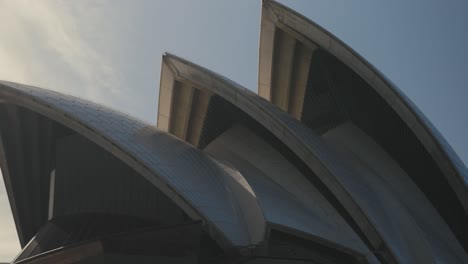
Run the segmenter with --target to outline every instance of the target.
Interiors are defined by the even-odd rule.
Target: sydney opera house
[[[22,249],[12,263],[256,263],[352,263],[392,264],[401,263],[468,263],[468,171],[443,138],[411,101],[375,68],[345,44],[313,22],[276,2],[264,0],[262,9],[259,58],[258,94],[251,91],[209,70],[171,54],[165,54],[162,59],[157,124],[149,124],[118,111],[78,98],[39,88],[8,82],[0,82],[0,163]]]

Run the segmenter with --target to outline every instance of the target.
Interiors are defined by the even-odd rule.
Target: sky
[[[152,124],[156,122],[161,55],[165,52],[173,53],[219,73],[256,92],[257,83],[260,10],[261,0],[146,0],[83,0],[77,1],[55,0],[28,1],[24,0],[0,0],[0,79],[23,83],[50,89],[92,100],[138,117]],[[282,0],[281,2],[315,21],[349,45],[389,78],[414,102],[445,137],[464,163],[468,165],[468,120],[468,104],[463,103],[468,99],[468,29],[468,0],[398,0],[386,1],[364,0]],[[19,245],[2,179],[0,181],[0,261],[10,261],[19,251]]]

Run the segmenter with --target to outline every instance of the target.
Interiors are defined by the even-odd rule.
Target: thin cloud
[[[4,79],[41,86],[89,98],[95,98],[103,95],[96,92],[96,87],[111,92],[119,88],[119,76],[114,70],[111,63],[96,50],[87,40],[79,26],[81,18],[73,2],[51,1],[1,1],[0,6],[0,15],[3,21],[0,27],[0,33],[5,37],[0,44],[0,79]],[[88,32],[88,35],[99,34],[99,32]],[[95,12],[104,11],[98,8]],[[88,21],[90,25],[94,21]]]

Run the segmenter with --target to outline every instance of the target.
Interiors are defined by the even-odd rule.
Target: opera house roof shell
[[[263,1],[260,38],[258,90],[257,94],[209,70],[171,54],[165,54],[162,59],[157,125],[149,124],[118,111],[78,98],[43,89],[4,81],[0,82],[0,163],[19,237],[23,249],[13,263],[95,263],[101,261],[125,262],[203,263],[468,263],[468,171],[440,134],[401,91],[363,58],[327,31],[301,15],[273,1]]]

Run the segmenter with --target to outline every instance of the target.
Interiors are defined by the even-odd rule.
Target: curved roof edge
[[[228,177],[230,173],[201,151],[167,133],[161,131],[139,120],[108,108],[85,100],[51,91],[15,83],[0,81],[0,102],[23,107],[59,123],[90,140],[128,165],[153,184],[194,220],[203,220],[210,235],[228,252],[240,246],[247,246],[251,243],[246,233],[241,214],[232,203],[236,203],[236,198],[224,190],[229,187]],[[19,218],[13,189],[9,182],[10,177],[6,160],[4,155],[0,155],[6,185],[19,237],[22,245],[26,244],[30,238],[26,237],[22,231],[22,222]],[[0,153],[4,154],[2,147]],[[210,192],[203,191],[207,188]]]
[[[395,85],[378,70],[355,51],[335,36],[314,22],[293,10],[281,4],[271,0],[264,0],[262,10],[262,25],[260,41],[259,80],[258,79],[259,94],[270,101],[270,79],[268,67],[272,66],[273,39],[275,26],[285,31],[312,48],[321,47],[333,55],[353,70],[371,86],[393,109],[418,137],[442,170],[450,185],[454,190],[465,210],[468,214],[468,170],[465,165],[440,133],[411,100]]]

